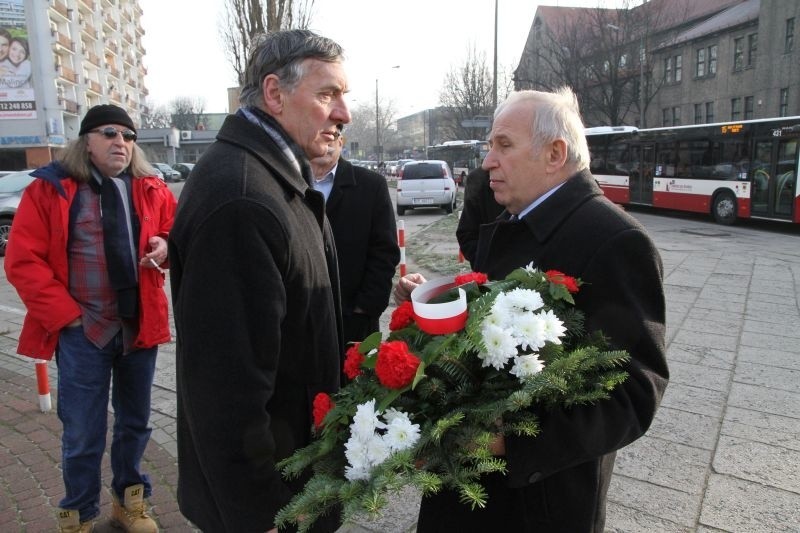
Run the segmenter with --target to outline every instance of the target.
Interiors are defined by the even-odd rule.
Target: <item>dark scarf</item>
[[[303,149],[293,140],[279,123],[272,117],[259,108],[254,106],[247,106],[249,107],[239,109],[236,114],[243,117],[252,122],[255,120],[258,125],[276,142],[288,160],[299,167],[300,173],[311,189],[313,189],[314,177],[308,158]]]
[[[130,176],[125,173],[113,178],[105,178],[93,167],[89,184],[93,191],[100,195],[101,213],[104,245],[108,274],[112,288],[117,291],[118,311],[120,318],[131,319],[138,317],[138,263],[136,249],[139,241],[140,223],[133,207]]]

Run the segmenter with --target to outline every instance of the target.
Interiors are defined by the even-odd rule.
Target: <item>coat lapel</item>
[[[334,177],[334,181],[332,189],[326,204],[326,212],[330,218],[336,212],[347,189],[356,185],[356,181],[352,164],[341,157],[338,162],[337,169]]]

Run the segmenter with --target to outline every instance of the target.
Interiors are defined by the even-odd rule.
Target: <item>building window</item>
[[[744,100],[744,119],[749,120],[753,118],[754,106],[754,96],[747,96]]]
[[[675,81],[680,82],[682,78],[682,56],[677,54],[674,58],[674,65]]]
[[[757,52],[758,34],[750,34],[748,37],[748,44],[747,67],[753,67],[755,63],[756,59]]]
[[[706,70],[706,49],[702,48],[696,51],[696,71],[695,73],[696,77],[704,77]]]
[[[793,50],[794,25],[795,20],[794,18],[790,18],[786,20],[785,39],[785,52],[787,53]]]
[[[711,76],[715,75],[717,70],[717,45],[713,45],[708,48],[708,75]]]
[[[703,104],[694,104],[694,123],[697,124],[702,124],[703,122]]]
[[[734,45],[733,70],[738,71],[742,69],[744,65],[744,37],[739,37],[734,40]]]
[[[672,124],[673,126],[677,126],[681,124],[681,108],[679,107],[673,107],[672,110]]]
[[[787,116],[788,110],[788,92],[789,94],[788,88],[780,88],[779,105],[779,116],[783,117]]]
[[[669,57],[664,59],[664,73],[665,83],[672,83],[672,64],[673,58]]]
[[[714,102],[708,102],[705,104],[706,116],[706,123],[713,123],[714,119]]]
[[[671,119],[671,112],[670,108],[663,108],[662,111],[662,126],[667,127],[671,125],[670,123]]]
[[[709,76],[709,77],[715,75],[717,64],[717,45],[713,45],[706,48],[701,48],[696,51],[696,55],[695,76],[699,78]]]
[[[732,98],[731,101],[731,111],[730,120],[735,121],[740,120],[741,116],[741,98]]]

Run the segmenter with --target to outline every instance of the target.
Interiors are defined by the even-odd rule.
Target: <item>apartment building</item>
[[[140,42],[144,31],[140,21],[142,12],[137,0],[0,0],[0,26],[14,38],[27,41],[30,76],[26,81],[19,76],[14,77],[2,68],[4,58],[0,58],[0,170],[8,170],[38,167],[53,159],[56,151],[77,135],[81,118],[89,107],[99,104],[110,103],[125,108],[136,124],[140,122],[148,92],[144,84],[146,69],[142,62],[145,52]]]

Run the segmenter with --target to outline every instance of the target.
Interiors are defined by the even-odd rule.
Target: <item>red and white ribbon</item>
[[[457,286],[453,277],[444,277],[428,281],[415,288],[411,294],[411,299],[415,321],[421,330],[429,334],[438,335],[454,333],[464,328],[468,316],[466,292],[462,289],[458,288],[459,298],[450,302],[440,303],[427,303],[433,298],[452,288]]]

